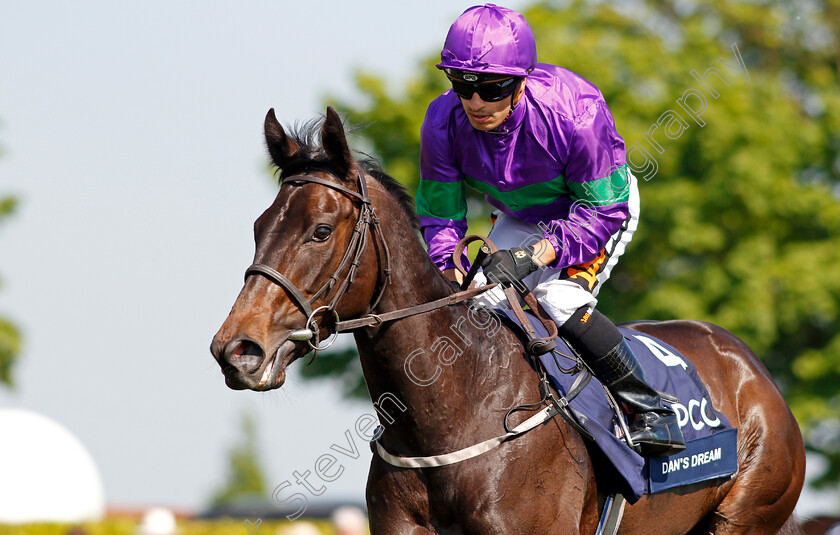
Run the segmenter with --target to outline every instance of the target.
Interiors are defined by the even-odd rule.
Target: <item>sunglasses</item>
[[[453,90],[458,97],[466,100],[470,100],[474,93],[478,93],[479,97],[486,102],[494,102],[499,101],[511,95],[516,89],[521,78],[517,77],[511,77],[497,80],[473,83],[457,79],[448,74],[447,75],[452,84]]]

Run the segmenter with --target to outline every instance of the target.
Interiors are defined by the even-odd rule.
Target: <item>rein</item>
[[[460,303],[496,287],[498,283],[460,291],[440,299],[403,309],[377,314],[371,312],[379,303],[390,280],[390,253],[368,193],[365,175],[359,170],[358,175],[359,192],[351,190],[338,183],[310,175],[294,175],[283,179],[280,188],[290,183],[314,183],[333,189],[360,202],[359,216],[346,250],[338,267],[328,281],[311,297],[307,298],[294,283],[277,270],[265,264],[255,263],[246,269],[245,279],[253,275],[262,275],[285,289],[307,318],[304,328],[292,332],[287,339],[297,341],[306,341],[314,351],[311,363],[319,352],[331,346],[339,333],[382,324]],[[520,436],[562,414],[567,420],[574,421],[567,412],[568,403],[589,383],[589,373],[579,376],[570,392],[558,399],[552,395],[544,370],[542,370],[541,385],[543,396],[539,403],[512,408],[504,418],[505,434],[455,452],[431,457],[403,457],[391,454],[381,444],[378,437],[372,444],[383,459],[394,466],[409,468],[435,467],[458,463],[482,454],[513,438]],[[368,243],[368,232],[382,244],[385,266],[383,270],[385,280],[381,284],[366,312],[360,318],[341,321],[336,311],[337,303],[352,283]],[[557,329],[553,321],[547,318],[530,291],[520,292],[523,298],[549,331],[549,338],[536,338],[532,327],[522,311],[515,293],[510,286],[503,289],[529,338],[528,355],[536,361],[535,356],[553,350]],[[336,319],[332,339],[320,347],[319,328],[314,316],[322,311],[332,312]],[[542,410],[513,429],[509,429],[507,419],[514,412],[544,405]],[[460,242],[455,251],[456,264],[463,274],[468,275],[460,264],[460,254],[471,240],[482,239],[493,253],[497,248],[486,238],[471,235]],[[330,303],[313,309],[313,304],[319,297],[328,295],[337,285],[337,289]],[[346,268],[347,275],[340,279]]]
[[[338,333],[351,331],[365,327],[374,326],[453,305],[470,299],[498,285],[494,284],[458,292],[437,300],[407,308],[380,314],[370,313],[380,301],[390,280],[390,253],[368,193],[365,175],[358,171],[359,192],[351,190],[338,183],[309,175],[294,175],[283,179],[280,188],[289,183],[314,183],[333,189],[361,202],[359,216],[345,253],[337,269],[326,283],[312,297],[307,298],[294,283],[277,270],[267,265],[256,263],[246,269],[245,279],[252,275],[262,275],[285,289],[307,318],[304,328],[292,332],[288,339],[296,341],[306,341],[314,351],[313,360],[319,351],[325,350],[333,344]],[[382,246],[384,253],[384,278],[366,313],[356,319],[341,321],[336,311],[337,303],[352,283],[368,242],[368,230]],[[335,318],[335,328],[328,343],[320,347],[319,328],[313,317],[322,311],[333,314]],[[318,298],[331,292],[338,283],[338,288],[329,304],[312,309],[313,304]],[[347,274],[339,284],[339,279],[346,268]]]

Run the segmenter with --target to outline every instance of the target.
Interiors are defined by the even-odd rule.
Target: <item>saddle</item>
[[[619,329],[648,375],[651,384],[674,409],[686,440],[686,450],[677,455],[663,458],[643,458],[628,445],[625,438],[628,434],[626,417],[609,392],[589,370],[574,348],[558,334],[557,328],[527,288],[523,286],[504,288],[510,306],[491,311],[516,332],[525,346],[529,362],[539,377],[543,399],[539,403],[514,407],[508,414],[523,410],[532,410],[549,403],[592,445],[602,452],[611,465],[616,477],[610,478],[612,485],[611,494],[619,494],[632,504],[643,495],[702,481],[732,475],[737,469],[736,443],[737,433],[723,414],[712,408],[711,399],[693,364],[672,346],[647,334],[623,327]],[[453,255],[456,266],[466,275],[461,289],[466,289],[472,281],[484,258],[496,250],[495,245],[484,237],[473,235],[465,238],[459,243]],[[478,239],[484,242],[469,271],[465,271],[460,263],[461,254],[468,244]],[[528,310],[523,309],[521,302],[526,303]]]
[[[618,327],[646,372],[651,385],[661,392],[674,392],[680,397],[664,394],[663,400],[670,403],[676,413],[686,441],[686,449],[679,454],[662,458],[643,458],[623,440],[628,434],[626,418],[609,392],[593,375],[572,347],[558,336],[557,327],[525,286],[521,285],[516,293],[513,287],[504,288],[510,307],[491,311],[511,327],[520,337],[526,349],[526,357],[539,378],[542,398],[539,402],[510,408],[504,419],[505,434],[453,452],[421,457],[403,457],[387,451],[380,442],[381,431],[377,431],[370,447],[386,462],[399,468],[430,468],[451,465],[477,456],[544,424],[560,414],[583,436],[599,459],[598,468],[610,473],[601,477],[601,483],[608,493],[596,535],[614,535],[618,530],[626,502],[635,503],[644,495],[698,482],[729,476],[737,471],[737,430],[732,428],[725,416],[713,408],[708,393],[692,363],[667,343],[639,331]],[[337,331],[377,324],[469,300],[497,284],[481,288],[468,288],[485,257],[496,249],[492,242],[480,236],[470,236],[460,241],[453,255],[457,267],[465,277],[460,292],[421,306],[337,323]],[[478,239],[485,242],[468,273],[461,264],[461,254],[469,243]],[[508,417],[515,412],[529,410],[538,412],[512,429],[507,424]],[[527,304],[527,311],[520,305],[520,299]]]
[[[624,443],[621,422],[624,416],[611,399],[608,390],[592,375],[580,389],[579,376],[587,374],[585,366],[577,357],[573,348],[559,337],[555,349],[538,357],[539,367],[532,365],[539,376],[544,373],[566,410],[559,413],[577,429],[583,429],[582,436],[603,453],[612,466],[616,477],[611,479],[612,489],[633,503],[643,495],[711,479],[729,476],[737,470],[736,442],[737,432],[723,414],[714,409],[711,399],[694,366],[685,356],[668,344],[645,333],[619,326],[619,330],[631,346],[653,387],[662,392],[675,393],[662,397],[676,411],[686,442],[686,450],[677,455],[661,458],[644,458]],[[519,326],[514,313],[508,309],[495,309],[495,313],[524,339],[526,331]],[[540,322],[528,314],[529,321],[538,336],[547,334],[540,331]]]

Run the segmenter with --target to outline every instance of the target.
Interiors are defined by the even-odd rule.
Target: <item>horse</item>
[[[509,408],[540,399],[539,385],[519,337],[504,324],[488,329],[489,318],[466,322],[475,310],[465,301],[390,320],[402,310],[448,299],[457,291],[429,259],[421,241],[411,195],[371,159],[356,159],[348,147],[342,119],[329,107],[323,120],[287,134],[271,109],[265,117],[264,128],[268,152],[280,172],[281,187],[272,204],[254,223],[256,253],[242,289],[210,347],[229,388],[263,391],[282,387],[288,366],[308,353],[339,324],[358,319],[360,326],[353,331],[367,387],[378,411],[390,400],[389,411],[380,411],[382,447],[398,456],[431,456],[459,450],[499,434]],[[694,362],[716,408],[737,428],[737,472],[731,476],[647,495],[626,507],[619,533],[627,535],[800,533],[792,514],[804,481],[804,447],[799,427],[765,366],[746,344],[719,326],[697,321],[675,320],[632,323],[629,328],[660,338]],[[562,418],[555,419],[464,463],[428,468],[398,468],[373,455],[365,489],[372,534],[594,534],[607,491],[598,476],[602,462],[579,434]],[[446,351],[439,350],[441,338],[456,342]]]

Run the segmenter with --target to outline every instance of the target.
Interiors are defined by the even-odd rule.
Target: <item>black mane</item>
[[[315,169],[331,172],[329,159],[320,142],[320,133],[324,118],[320,117],[305,122],[301,124],[297,123],[291,128],[285,129],[288,135],[300,148],[296,156],[280,170],[278,178],[280,182],[285,177]],[[363,172],[372,177],[383,186],[390,195],[397,201],[408,217],[415,229],[419,228],[419,223],[415,208],[414,200],[403,185],[394,178],[384,172],[379,161],[371,156],[357,151],[352,151],[361,156],[354,159],[360,166]],[[356,125],[344,128],[347,135],[366,128],[366,125]]]

